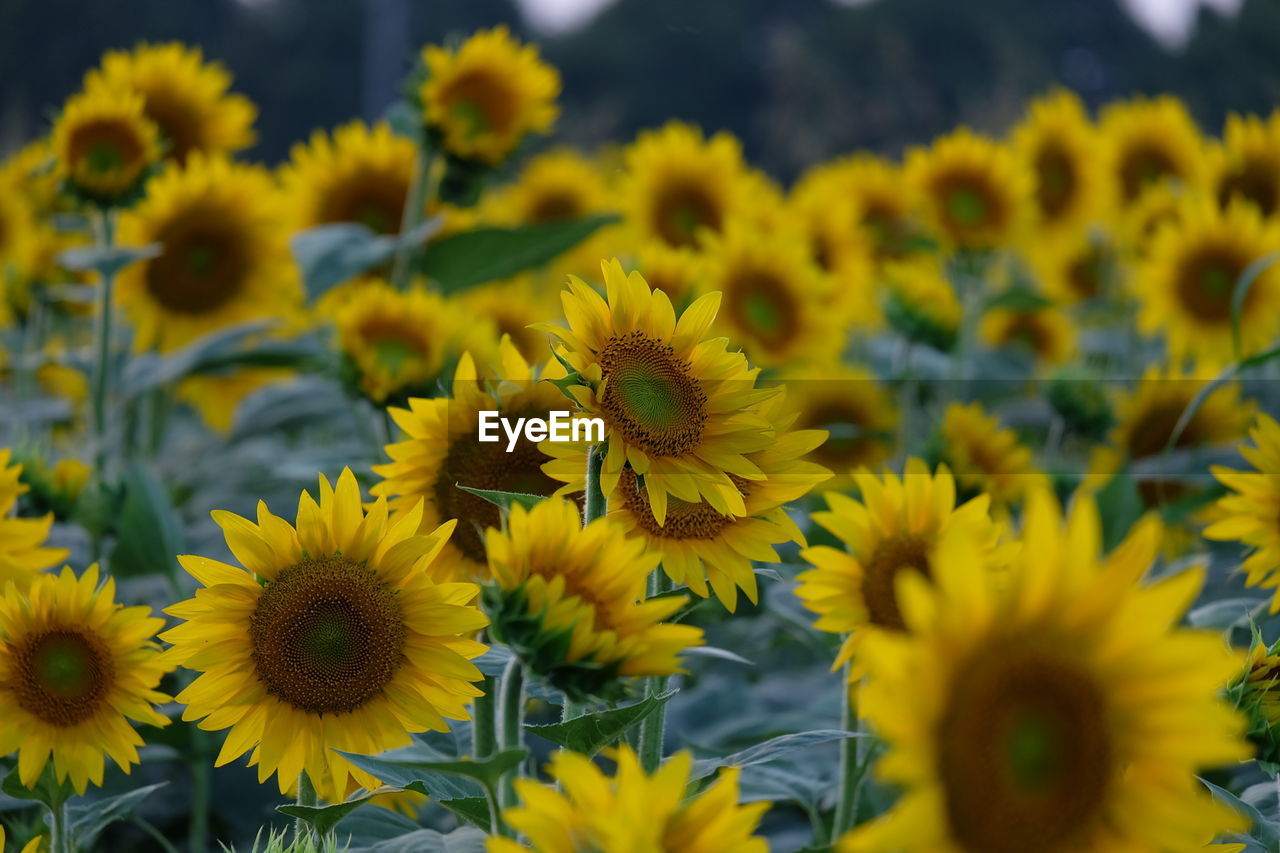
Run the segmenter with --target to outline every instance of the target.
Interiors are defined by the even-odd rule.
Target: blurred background
[[[1129,94],[1167,92],[1181,96],[1205,129],[1216,131],[1229,111],[1269,112],[1280,99],[1280,2],[1273,0],[864,0],[376,0],[2,0],[0,9],[0,153],[47,130],[50,109],[79,87],[81,75],[109,48],[128,47],[140,40],[173,40],[202,45],[207,56],[224,62],[235,75],[235,87],[259,104],[259,145],[247,155],[271,163],[281,160],[306,128],[329,127],[354,116],[376,117],[397,97],[396,88],[424,43],[500,23],[541,44],[545,57],[560,69],[565,83],[557,139],[590,147],[678,117],[739,135],[752,162],[786,181],[815,161],[863,146],[890,155],[964,123],[999,134],[1016,118],[1026,99],[1058,83],[1076,90],[1091,105]]]

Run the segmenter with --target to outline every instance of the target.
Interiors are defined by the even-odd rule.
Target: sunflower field
[[[428,853],[1011,853],[1280,852],[1280,422],[1280,187],[1280,116],[1233,115],[1219,133],[1202,130],[1175,97],[1131,98],[1090,112],[1070,90],[1046,92],[999,138],[962,127],[893,159],[863,151],[814,165],[787,189],[747,162],[736,138],[676,120],[594,152],[548,145],[562,80],[537,49],[500,27],[426,48],[386,118],[314,131],[275,167],[247,161],[257,112],[221,64],[178,42],[108,52],[51,116],[46,133],[0,163],[0,837],[4,851],[424,851]]]

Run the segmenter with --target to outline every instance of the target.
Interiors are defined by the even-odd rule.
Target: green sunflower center
[[[1249,258],[1229,245],[1206,245],[1183,258],[1177,277],[1177,294],[1185,309],[1200,322],[1223,324],[1230,323],[1232,297],[1238,280],[1248,265]]]
[[[143,144],[132,126],[126,122],[102,119],[89,122],[74,131],[69,142],[69,160],[89,176],[83,178],[91,184],[95,178],[111,181],[133,180],[145,165],[143,161]],[[99,188],[90,185],[89,189],[105,189],[109,186],[115,192],[128,187],[105,185]]]
[[[929,543],[921,534],[901,533],[881,540],[863,566],[862,594],[867,608],[870,621],[879,627],[900,631],[905,629],[896,591],[896,577],[904,570],[915,570],[927,578],[931,578],[931,565],[929,557]]]
[[[716,231],[721,230],[722,216],[720,206],[707,188],[692,180],[674,182],[660,191],[654,209],[654,230],[669,244],[675,246],[692,246],[696,243],[696,232],[703,227]]]
[[[1049,142],[1037,152],[1035,167],[1037,178],[1036,199],[1040,211],[1051,221],[1058,219],[1070,208],[1075,198],[1078,184],[1075,165],[1068,153],[1059,146]]]
[[[163,227],[157,237],[163,248],[161,255],[148,263],[145,275],[146,288],[154,300],[171,312],[188,315],[201,315],[215,312],[233,299],[243,288],[252,268],[250,236],[221,210],[195,209],[177,217]]]
[[[770,349],[779,349],[795,341],[801,330],[799,303],[795,295],[779,277],[770,271],[748,268],[744,268],[733,273],[726,282],[727,310],[739,325]]]
[[[351,712],[380,693],[402,663],[405,631],[395,590],[384,584],[372,570],[340,555],[304,560],[267,582],[249,624],[252,655],[258,675],[269,693],[301,711],[317,714]]]
[[[996,853],[1031,850],[1055,853],[1084,849],[1080,842],[1101,810],[1113,772],[1113,753],[1104,698],[1097,681],[1081,667],[1056,655],[1013,643],[972,652],[968,663],[956,674],[938,734],[938,770],[945,792],[946,808],[951,830],[963,849]]]
[[[98,141],[91,145],[85,155],[85,163],[90,171],[100,174],[112,172],[122,167],[126,162],[124,154],[118,145],[108,141]]]
[[[112,656],[102,641],[91,632],[75,628],[50,630],[29,636],[15,645],[13,657],[13,684],[19,706],[43,721],[57,727],[69,727],[91,717],[103,704],[114,680],[115,673]]]
[[[642,490],[634,472],[628,468],[623,470],[619,485],[624,507],[636,521],[640,528],[654,538],[672,540],[715,540],[725,528],[734,523],[735,518],[721,514],[706,502],[690,503],[670,496],[664,525],[659,525],[653,514],[648,498]],[[749,482],[733,476],[734,483],[745,496],[749,488]]]
[[[677,357],[672,348],[637,331],[626,335],[611,337],[599,354],[604,382],[600,403],[609,421],[627,442],[655,456],[679,456],[692,450],[699,444],[707,419],[706,394],[690,373],[689,365]]]
[[[515,117],[517,107],[514,94],[502,76],[482,71],[474,71],[456,78],[443,95],[451,120],[467,139],[474,139],[489,133],[503,133],[509,128]]]
[[[946,214],[951,221],[963,227],[972,228],[981,226],[987,222],[989,215],[989,205],[985,196],[976,186],[966,185],[958,185],[950,188],[945,196]]]

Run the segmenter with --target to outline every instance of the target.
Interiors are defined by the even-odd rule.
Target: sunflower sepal
[[[513,505],[519,505],[529,509],[547,498],[543,495],[475,488],[457,484],[457,488],[481,498],[504,510],[510,510]]]
[[[31,788],[23,784],[17,767],[8,773],[0,784],[0,791],[15,799],[38,802],[44,805],[52,811],[56,811],[77,794],[69,776],[59,782],[56,775],[53,762],[48,762]]]

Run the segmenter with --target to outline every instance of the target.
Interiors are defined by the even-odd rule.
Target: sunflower
[[[425,121],[429,129],[439,137],[446,152],[457,157],[496,165],[505,159],[527,133],[548,133],[558,114],[556,99],[561,89],[558,71],[543,62],[535,45],[521,45],[503,25],[493,29],[478,31],[455,51],[428,45],[421,54],[428,74],[419,91]]]
[[[453,518],[459,522],[445,549],[450,564],[459,566],[466,578],[482,577],[488,572],[483,530],[501,524],[498,507],[458,486],[526,494],[550,495],[560,485],[541,470],[548,457],[522,436],[510,453],[506,452],[506,442],[479,442],[478,437],[480,411],[499,411],[506,418],[547,417],[550,411],[563,408],[568,402],[552,384],[538,380],[564,373],[553,363],[540,377],[508,338],[499,345],[500,361],[480,372],[470,354],[463,354],[454,374],[449,397],[408,399],[408,408],[390,408],[390,414],[404,434],[404,439],[385,448],[391,462],[373,467],[382,480],[371,489],[373,495],[386,498],[395,517],[413,511],[421,513],[424,530]]]
[[[101,67],[86,74],[85,89],[91,91],[98,87],[135,92],[143,96],[145,113],[158,127],[166,146],[166,155],[184,163],[196,151],[213,155],[235,153],[253,144],[255,136],[252,126],[258,110],[246,97],[228,92],[232,77],[221,64],[204,62],[201,50],[174,42],[154,45],[141,44],[132,51],[109,51],[104,55]]]
[[[703,281],[702,292],[720,292],[722,299],[715,329],[742,347],[753,361],[768,367],[805,359],[826,359],[839,355],[843,344],[842,307],[840,294],[809,257],[803,243],[782,232],[765,232],[734,222],[722,237],[709,239],[707,250],[707,275]]]
[[[726,339],[705,339],[719,308],[720,294],[707,294],[692,303],[677,320],[669,298],[651,290],[637,271],[626,275],[617,259],[601,264],[608,294],[606,299],[574,276],[561,297],[570,328],[549,324],[539,326],[559,338],[558,357],[573,369],[575,381],[567,387],[585,413],[605,421],[607,451],[600,484],[607,495],[616,488],[626,466],[645,478],[646,494],[659,524],[665,519],[669,495],[691,504],[704,500],[726,516],[746,514],[740,487],[733,479],[759,480],[765,475],[744,455],[768,447],[773,437],[772,425],[752,409],[774,392],[754,388],[758,369],[749,368],[745,356],[728,350]],[[554,478],[568,480],[563,464],[552,462],[545,469]],[[564,444],[546,443],[543,450],[554,455]]]
[[[23,146],[0,163],[0,185],[7,190],[12,189],[23,195],[35,211],[42,214],[51,212],[68,201],[61,194],[60,180],[56,171],[56,163],[50,139],[44,136]]]
[[[37,242],[39,227],[32,209],[25,199],[17,193],[9,192],[0,187],[0,286],[15,281],[26,280],[30,274],[36,261]],[[13,294],[5,293],[6,287],[0,294],[6,297],[3,301],[6,305],[16,301]]]
[[[1235,197],[1253,204],[1265,218],[1280,212],[1280,110],[1276,110],[1266,121],[1256,116],[1228,115],[1221,146],[1210,148],[1208,187],[1222,207],[1227,207]]]
[[[929,149],[918,148],[909,153],[906,165],[906,179],[912,191],[918,195],[926,221],[934,233],[946,243],[962,249],[988,249],[1013,241],[1024,232],[1034,213],[1034,179],[1029,168],[1007,148],[995,141],[963,128],[936,140]]]
[[[844,216],[852,216],[861,239],[831,239],[819,253],[835,262],[852,248],[855,253],[862,243],[877,262],[900,261],[918,254],[928,246],[922,226],[914,217],[919,201],[912,187],[906,184],[901,168],[895,164],[870,154],[860,153],[817,166],[801,177],[791,195],[804,207],[820,207],[824,199],[829,209],[827,229],[838,229]]]
[[[1028,241],[1023,248],[1024,257],[1039,286],[1048,297],[1069,304],[1085,302],[1115,294],[1118,289],[1118,278],[1126,267],[1118,263],[1118,249],[1103,235],[1081,232],[1048,236]]]
[[[484,336],[476,333],[472,347],[485,355],[480,361],[499,362],[498,342],[507,336],[526,362],[544,361],[550,353],[550,339],[548,335],[531,327],[558,312],[558,306],[551,293],[538,286],[538,282],[530,275],[522,275],[510,280],[472,288],[457,297],[453,303],[463,315],[486,327]]]
[[[635,251],[635,269],[642,275],[653,290],[663,292],[677,308],[684,308],[693,301],[709,273],[706,254],[687,247],[674,247],[660,240],[653,239],[641,244]]]
[[[1035,468],[1032,451],[1022,443],[1012,430],[1001,428],[997,417],[986,413],[977,402],[966,405],[953,402],[945,411],[939,431],[942,459],[950,465],[962,489],[989,494],[994,511],[1002,513],[1033,490],[1047,485],[1047,477]]]
[[[33,788],[51,757],[57,780],[69,782],[82,795],[89,784],[102,785],[105,753],[126,773],[139,761],[137,747],[144,743],[128,720],[163,727],[170,721],[152,706],[171,700],[154,688],[171,668],[162,661],[160,648],[151,640],[164,621],[150,616],[147,606],[125,608],[115,602],[115,580],[108,577],[101,586],[96,563],[77,579],[68,566],[58,575],[39,575],[23,593],[10,582],[0,601],[0,754],[18,752],[18,774],[24,787]]]
[[[354,366],[363,392],[376,403],[384,402],[391,394],[424,388],[441,370],[447,353],[462,323],[453,307],[436,293],[417,288],[402,293],[381,280],[364,286],[337,314],[335,322],[340,349]]]
[[[721,132],[707,139],[698,128],[678,122],[670,122],[659,130],[642,132],[625,152],[626,169],[620,189],[627,221],[640,241],[659,240],[674,247],[696,247],[701,231],[721,232],[730,218],[741,214],[750,195],[740,144],[732,135]]]
[[[231,728],[215,763],[220,767],[250,750],[261,783],[275,772],[282,794],[306,771],[322,798],[340,803],[355,785],[376,789],[378,781],[349,762],[339,751],[373,753],[410,744],[409,732],[448,731],[447,719],[468,720],[467,703],[482,692],[472,685],[483,677],[470,661],[487,649],[470,637],[488,621],[474,604],[479,589],[474,584],[449,582],[456,569],[438,558],[453,528],[451,521],[427,534],[420,533],[421,509],[411,509],[389,523],[386,499],[379,499],[365,512],[355,477],[345,468],[334,487],[321,475],[318,504],[306,491],[300,497],[296,527],[258,503],[258,523],[221,510],[212,513],[243,569],[203,557],[181,556],[182,567],[205,586],[196,596],[165,611],[186,622],[161,635],[174,646],[165,653],[169,660],[202,673],[176,699],[188,706],[182,717],[209,731]]]
[[[874,634],[861,649],[870,674],[861,705],[874,730],[889,743],[876,769],[880,777],[904,792],[887,816],[856,829],[836,846],[841,853],[891,850],[960,853],[967,851],[1062,851],[1193,850],[1241,823],[1238,814],[1212,799],[1195,776],[1200,769],[1248,759],[1241,718],[1218,695],[1240,665],[1217,633],[1173,627],[1196,596],[1205,577],[1202,570],[1187,571],[1149,585],[1139,583],[1160,546],[1160,524],[1148,517],[1112,555],[1101,556],[1101,520],[1092,500],[1078,497],[1064,523],[1049,492],[1037,492],[1029,499],[1019,554],[1011,574],[999,576],[979,570],[987,558],[961,541],[934,564],[932,584],[909,574],[898,584],[907,632]]]
[[[984,314],[980,327],[980,336],[989,347],[996,348],[1010,346],[1023,349],[1031,353],[1039,363],[1047,365],[1061,364],[1073,356],[1076,348],[1076,334],[1074,326],[1061,307],[1052,304],[1035,308],[993,307]]]
[[[161,255],[126,267],[118,280],[118,298],[134,321],[136,346],[171,350],[213,330],[251,319],[290,316],[301,302],[302,290],[288,244],[288,229],[279,192],[266,170],[194,152],[184,165],[171,164],[147,183],[144,200],[121,216],[119,231],[120,244],[139,246],[161,243]]]
[[[40,853],[41,848],[44,843],[43,835],[37,835],[25,843],[22,847],[19,853]],[[0,850],[5,849],[5,830],[3,826],[0,826]]]
[[[1203,532],[1207,538],[1223,541],[1239,541],[1253,550],[1242,565],[1247,577],[1246,584],[1267,589],[1280,589],[1280,531],[1275,524],[1280,515],[1280,424],[1261,412],[1250,434],[1254,446],[1240,446],[1240,452],[1254,469],[1242,471],[1219,466],[1212,467],[1212,474],[1231,491],[1217,502],[1217,520]],[[1272,598],[1271,613],[1280,612],[1280,591]]]
[[[799,575],[796,593],[807,608],[818,615],[817,629],[847,635],[832,669],[854,660],[857,678],[862,674],[862,660],[856,657],[871,628],[897,632],[905,629],[897,584],[898,575],[915,573],[932,580],[936,565],[956,537],[970,537],[991,552],[1008,550],[998,545],[1000,530],[990,517],[988,496],[982,494],[957,507],[956,481],[944,464],[932,475],[921,459],[909,458],[902,478],[888,471],[877,477],[864,467],[852,474],[860,496],[859,501],[834,491],[825,495],[830,510],[814,514],[814,521],[838,538],[846,550],[825,546],[806,548],[800,556],[815,567]]]
[[[1016,154],[1034,175],[1034,198],[1039,225],[1048,230],[1072,231],[1088,224],[1100,213],[1106,200],[1106,174],[1099,164],[1100,143],[1096,131],[1077,95],[1068,91],[1060,90],[1032,102],[1023,121],[1013,130],[1013,146]]]
[[[599,517],[583,528],[579,507],[568,501],[552,497],[529,508],[513,506],[505,530],[491,527],[486,531],[485,546],[492,583],[485,590],[485,603],[492,620],[493,638],[511,647],[534,672],[575,699],[618,695],[618,678],[674,674],[681,671],[679,657],[684,650],[703,643],[701,628],[662,621],[684,606],[686,598],[678,595],[644,600],[648,575],[656,568],[661,555],[648,550],[645,540],[627,536],[613,519]]]
[[[57,162],[57,173],[83,196],[107,204],[120,199],[137,187],[144,174],[160,156],[157,129],[144,113],[142,96],[130,91],[96,89],[75,96],[68,100],[53,127],[52,146]]]
[[[297,143],[292,148],[289,163],[282,168],[280,178],[293,210],[295,226],[300,229],[328,223],[351,222],[362,224],[379,234],[398,234],[415,168],[418,149],[412,140],[394,133],[387,122],[381,121],[371,126],[356,120],[335,129],[331,135],[321,130],[315,131],[308,143]]]
[[[1116,203],[1122,209],[1134,203],[1145,188],[1153,184],[1174,181],[1190,187],[1202,186],[1204,161],[1203,141],[1193,120],[1180,100],[1171,96],[1162,96],[1154,99],[1138,98],[1108,105],[1100,115],[1100,132],[1104,145],[1106,166]]]
[[[827,486],[835,490],[844,490],[853,484],[848,472],[855,468],[876,468],[891,455],[896,444],[899,418],[893,399],[872,372],[861,366],[851,366],[832,361],[815,365],[795,366],[778,374],[779,383],[785,385],[791,404],[800,414],[794,426],[803,430],[822,429],[829,433],[827,440],[813,450],[809,457],[815,462],[835,472],[836,476]]]
[[[1135,273],[1134,288],[1141,302],[1137,320],[1139,330],[1148,335],[1163,334],[1172,358],[1193,357],[1206,364],[1224,364],[1240,356],[1252,355],[1272,343],[1280,324],[1280,270],[1268,262],[1257,273],[1243,299],[1238,316],[1238,351],[1233,322],[1232,302],[1245,272],[1280,248],[1280,224],[1262,218],[1253,206],[1236,201],[1224,211],[1207,198],[1188,203],[1178,224],[1164,228],[1156,236],[1144,260]]]
[[[39,519],[27,519],[12,517],[18,497],[29,491],[29,486],[19,480],[25,466],[11,462],[11,449],[0,447],[0,585],[12,583],[24,589],[42,571],[66,559],[69,552],[65,549],[44,546],[54,519],[52,512]]]
[[[887,263],[882,272],[884,312],[888,325],[913,342],[922,343],[942,351],[950,350],[957,337],[963,317],[963,309],[939,258],[925,256],[918,259]]]
[[[263,388],[285,382],[295,377],[296,371],[286,368],[249,367],[222,374],[196,374],[184,378],[174,390],[174,396],[194,409],[206,426],[225,436],[231,432],[237,410],[243,400]]]
[[[615,853],[650,853],[654,851],[678,851],[682,853],[768,853],[768,841],[754,834],[769,803],[739,804],[739,768],[726,768],[713,783],[695,797],[684,798],[693,768],[693,755],[685,750],[672,756],[647,777],[633,749],[624,745],[608,753],[617,768],[610,778],[589,757],[566,751],[554,752],[546,771],[557,784],[552,787],[527,778],[515,781],[521,805],[504,811],[506,822],[525,836],[536,853],[577,853],[586,849]],[[487,841],[487,853],[527,853],[530,848],[510,839],[494,837]]]

